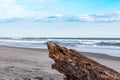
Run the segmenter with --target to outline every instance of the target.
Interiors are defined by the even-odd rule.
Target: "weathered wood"
[[[53,46],[50,42],[47,42],[47,44],[49,52],[49,57],[51,57],[55,62],[52,66],[52,68],[58,70],[58,71],[66,76],[65,80],[120,80],[120,73],[117,72],[112,69],[109,68],[94,61],[86,57],[75,50],[71,49],[68,49],[64,47],[61,47],[55,43]]]

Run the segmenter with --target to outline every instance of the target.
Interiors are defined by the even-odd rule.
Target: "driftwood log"
[[[58,44],[54,43],[54,45],[49,42],[47,42],[47,44],[49,52],[49,57],[53,59],[55,62],[52,66],[52,68],[57,70],[61,73],[65,75],[65,79],[63,80],[120,80],[120,73],[117,72],[112,69],[109,68],[94,61],[86,57],[75,50],[71,49],[68,49],[64,47],[60,47]]]

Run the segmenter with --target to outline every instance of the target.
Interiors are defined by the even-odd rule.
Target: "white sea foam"
[[[41,41],[31,40],[33,41],[25,40],[0,40],[0,42],[5,42],[18,43],[45,43],[47,41]]]
[[[44,46],[47,41],[56,42],[63,45],[64,47],[64,45],[70,47],[70,46],[75,47],[82,47],[80,46],[84,47],[99,48],[105,48],[110,49],[108,48],[113,49],[120,49],[120,39],[112,39],[114,40],[110,39],[111,40],[107,39],[72,39],[74,38],[68,39],[66,39],[62,38],[64,39],[60,38],[62,39],[49,38],[43,39],[45,38],[12,38],[8,39],[0,39],[0,43],[1,42],[0,44],[2,44],[4,43],[4,45],[8,45],[8,46],[12,44],[13,46],[13,43],[15,47],[17,44],[17,46],[23,44],[24,46],[28,45],[32,45],[30,46],[35,45],[33,46],[37,45],[35,46],[39,45],[43,45],[44,43]]]

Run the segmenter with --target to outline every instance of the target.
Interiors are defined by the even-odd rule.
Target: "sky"
[[[92,37],[115,38],[120,38],[120,0],[0,0],[0,37],[88,37]]]

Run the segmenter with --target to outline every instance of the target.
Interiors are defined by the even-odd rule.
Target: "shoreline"
[[[51,79],[56,80],[63,80],[63,75],[61,74],[57,71],[53,69],[51,69],[51,64],[55,63],[53,61],[53,60],[48,57],[48,51],[47,49],[31,48],[16,47],[4,46],[0,46],[0,80],[2,79],[5,80],[15,79],[22,80],[26,80],[22,78],[29,78],[33,80],[35,80],[36,77],[39,78],[41,77],[46,79],[47,80]],[[116,57],[107,55],[106,54],[102,54],[87,52],[80,52],[87,57],[92,59],[106,66],[115,70],[120,73],[120,57]]]
[[[120,57],[118,56],[119,57],[115,56],[114,56],[102,53],[88,52],[78,51],[80,52],[84,55],[89,56],[93,56],[94,54],[94,57],[101,57],[106,59],[107,58],[115,60],[120,60]],[[11,48],[22,49],[35,50],[42,50],[45,51],[43,50],[48,51],[47,49],[43,48],[33,48],[25,47],[21,47],[7,46],[1,46],[0,44],[0,49],[1,47],[4,48]],[[103,54],[104,57],[102,57]],[[70,48],[69,47],[69,49],[70,49]]]
[[[105,59],[115,60],[119,60],[120,62],[120,57],[113,56],[101,53],[97,53],[89,52],[81,52],[82,54],[88,57],[92,57]]]

